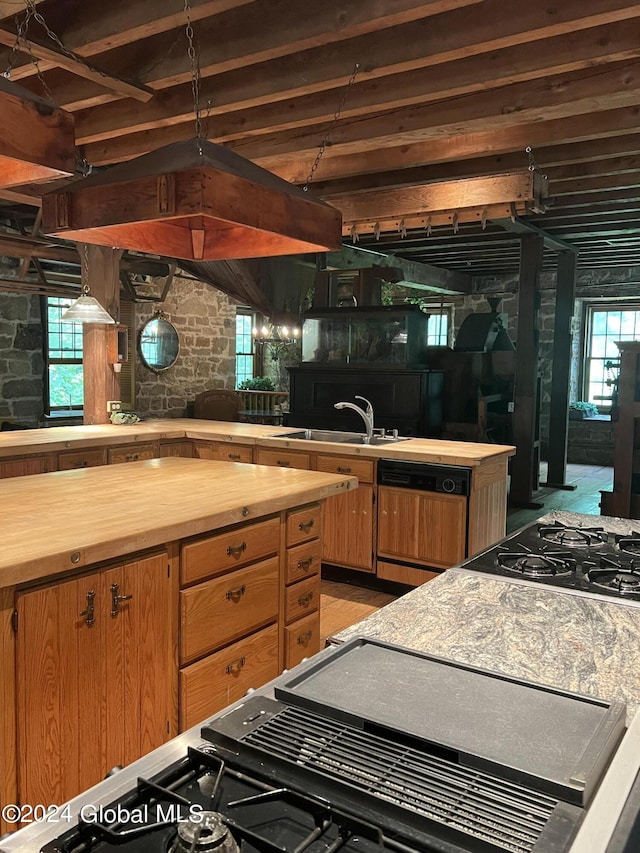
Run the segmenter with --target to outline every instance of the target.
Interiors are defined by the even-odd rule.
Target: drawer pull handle
[[[139,453],[135,453],[131,454],[127,454],[125,457],[126,462],[133,461],[137,461],[139,457]]]
[[[239,453],[228,453],[228,458],[231,460],[238,460],[242,457]]]
[[[75,468],[82,468],[87,467],[88,464],[86,460],[76,460],[73,464],[74,469]]]
[[[228,546],[226,552],[228,556],[239,556],[247,549],[247,544],[244,540],[240,545],[236,546]]]
[[[287,467],[291,464],[289,460],[281,460],[279,459],[275,461],[277,465],[283,467]]]
[[[94,590],[89,590],[86,595],[86,609],[81,612],[79,616],[85,617],[85,622],[88,627],[92,627],[95,622],[95,596],[96,594]]]
[[[310,630],[305,633],[298,636],[297,640],[297,644],[302,645],[307,645],[312,636],[313,632]]]
[[[298,529],[303,532],[309,532],[314,525],[314,520],[313,518],[305,522],[299,522]]]
[[[313,556],[306,559],[302,559],[297,562],[297,568],[301,570],[305,570],[311,567],[313,560]]]
[[[245,657],[243,656],[235,662],[227,664],[226,669],[226,674],[235,674],[241,671],[245,664]]]
[[[303,607],[309,605],[313,599],[314,595],[314,591],[310,591],[304,595],[303,595],[298,598],[298,602],[299,606]]]
[[[113,583],[110,587],[112,602],[111,616],[116,617],[120,611],[119,607],[120,603],[131,600],[134,596],[131,594],[119,595],[119,586],[117,583]]]
[[[236,602],[245,594],[246,590],[245,584],[236,589],[227,591],[226,595],[226,599],[232,601]]]
[[[346,474],[350,474],[352,469],[350,468],[352,467],[344,466],[338,466],[337,468],[337,472],[339,473]]]

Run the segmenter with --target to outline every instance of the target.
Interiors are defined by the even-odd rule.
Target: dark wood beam
[[[518,312],[513,429],[516,454],[511,461],[510,503],[515,506],[540,507],[533,500],[533,494],[538,488],[539,481],[538,396],[538,334],[537,323],[539,303],[539,275],[542,268],[543,248],[543,238],[536,235],[522,237],[521,244],[518,301]]]
[[[571,323],[575,308],[576,252],[562,252],[558,255],[553,345],[551,391],[548,448],[547,454],[548,468],[546,486],[563,489],[576,489],[566,483],[570,367],[571,363],[572,333]]]

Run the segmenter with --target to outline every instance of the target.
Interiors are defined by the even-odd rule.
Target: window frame
[[[252,356],[252,374],[251,378],[258,376],[258,358],[254,340],[250,332],[256,324],[256,315],[250,308],[238,307],[236,311],[234,341],[235,388],[237,389],[243,380],[248,378],[244,372],[242,375],[243,379],[239,379],[238,366],[238,357]],[[238,348],[238,342],[237,319],[240,315],[249,319],[249,339],[251,342],[251,348],[249,352],[241,351]]]
[[[627,297],[619,300],[585,300],[583,304],[583,337],[582,354],[580,366],[579,387],[582,401],[589,401],[589,380],[591,363],[592,359],[608,359],[612,356],[591,357],[591,349],[594,320],[594,313],[601,312],[609,312],[632,311],[638,315],[636,319],[637,334],[640,338],[640,298],[636,299]],[[610,414],[612,409],[612,401],[594,400],[595,404],[602,415]],[[626,338],[621,335],[617,335],[616,340],[633,340],[639,338]]]
[[[70,364],[82,366],[84,362],[83,350],[79,350],[82,354],[80,358],[76,356],[72,358],[60,358],[52,357],[49,337],[50,331],[49,308],[55,307],[64,309],[75,301],[75,296],[66,297],[61,295],[54,296],[43,296],[41,302],[41,312],[43,328],[43,354],[45,367],[44,372],[44,396],[43,405],[45,414],[72,412],[79,415],[83,413],[84,401],[78,405],[51,406],[50,366],[58,364]],[[83,345],[83,323],[73,322],[69,324],[74,327],[74,335],[79,334]],[[57,305],[50,305],[56,300]],[[74,352],[78,352],[77,347]]]

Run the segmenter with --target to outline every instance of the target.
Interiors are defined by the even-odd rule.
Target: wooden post
[[[546,486],[560,489],[572,490],[576,487],[565,484],[568,431],[569,387],[572,341],[571,324],[574,308],[577,252],[567,251],[558,254],[554,332],[548,449],[548,470]]]
[[[107,359],[109,326],[100,324],[85,324],[83,331],[84,420],[84,424],[97,424],[108,423],[107,400],[120,400],[120,378]],[[92,294],[113,317],[116,323],[119,319],[120,279],[120,262],[123,251],[99,246],[81,244],[79,248],[82,272],[82,282],[89,285]]]
[[[538,410],[538,337],[537,322],[539,302],[539,274],[542,267],[543,253],[543,238],[536,235],[521,237],[520,249],[519,296],[515,372],[514,417],[513,423],[514,443],[517,449],[515,456],[512,460],[511,471],[510,503],[515,506],[538,508],[544,504],[532,502],[533,493],[538,487],[539,463]]]

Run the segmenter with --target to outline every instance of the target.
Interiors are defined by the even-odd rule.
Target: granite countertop
[[[540,584],[517,582],[495,576],[451,568],[435,579],[419,587],[332,638],[333,642],[344,642],[357,636],[366,636],[517,677],[606,700],[616,699],[625,702],[629,721],[640,708],[640,608],[616,601],[564,593]],[[555,512],[544,516],[541,521],[573,522],[586,526],[603,526],[615,532],[628,532],[634,525],[629,520]]]

